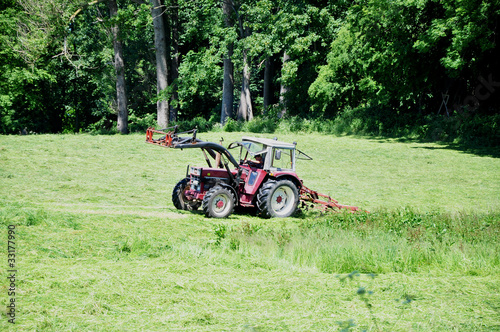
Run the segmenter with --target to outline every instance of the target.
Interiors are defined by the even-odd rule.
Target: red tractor
[[[175,207],[182,210],[196,210],[201,206],[207,217],[224,218],[230,215],[236,206],[249,207],[257,207],[262,216],[287,218],[296,212],[300,201],[304,207],[316,204],[325,209],[358,211],[357,207],[342,205],[328,196],[309,189],[303,185],[303,181],[295,174],[295,164],[297,159],[311,159],[310,157],[296,149],[296,143],[291,144],[272,139],[248,137],[243,137],[241,141],[232,143],[226,148],[220,144],[202,141],[196,138],[196,129],[185,132],[178,132],[176,127],[159,130],[148,128],[146,135],[146,142],[166,147],[183,149],[190,148],[201,148],[207,162],[207,167],[189,167],[185,178],[178,182],[172,192],[172,200]],[[239,154],[239,160],[235,159],[229,150],[237,149]],[[162,134],[162,138],[156,139],[152,138],[154,134]],[[182,134],[190,136],[181,137]]]

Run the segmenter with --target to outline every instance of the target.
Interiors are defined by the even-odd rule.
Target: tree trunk
[[[234,88],[233,65],[232,61],[233,51],[233,45],[231,42],[227,47],[227,54],[223,61],[224,70],[223,83],[223,94],[222,98],[221,119],[221,124],[224,125],[227,121],[227,119],[233,116]],[[233,22],[231,19],[231,11],[232,1],[228,0],[223,0],[223,12],[225,24],[226,27],[233,27]]]
[[[248,121],[253,119],[253,112],[251,100],[250,89],[250,68],[248,58],[247,49],[243,49],[243,60],[244,68],[243,66],[242,85],[240,97],[240,103],[238,113],[238,120]],[[241,38],[247,38],[250,34],[250,29],[247,27],[244,28],[241,16],[239,16],[239,25]]]
[[[265,61],[264,77],[263,92],[263,111],[264,115],[265,115],[269,106],[271,105],[272,101],[271,84],[272,86],[272,61],[271,57],[267,57]]]
[[[172,51],[173,53],[171,59],[171,79],[170,84],[173,85],[173,90],[171,106],[170,117],[171,121],[177,121],[178,105],[178,91],[177,82],[179,74],[178,75],[179,63],[179,18],[178,14],[179,8],[178,0],[171,0],[171,10],[170,19],[172,35]]]
[[[240,103],[238,113],[238,120],[248,121],[253,119],[253,111],[251,102],[250,89],[250,68],[248,62],[247,50],[243,50],[243,60],[244,66],[243,70],[242,85],[240,99]]]
[[[162,93],[165,93],[168,86],[168,66],[167,58],[169,53],[167,46],[167,37],[163,15],[164,9],[161,0],[150,0],[152,7],[151,11],[153,20],[154,34],[154,38],[156,58],[157,86],[157,94],[158,98],[157,105],[157,124],[162,128],[168,127],[169,119],[169,102],[165,95],[162,96]]]
[[[224,125],[227,121],[227,119],[233,117],[234,90],[233,64],[231,59],[233,51],[232,44],[230,48],[228,45],[228,53],[227,58],[223,59],[224,67],[223,90],[222,102],[221,117],[221,124]]]
[[[128,116],[127,101],[125,77],[125,69],[123,51],[123,45],[120,39],[120,32],[118,24],[111,26],[111,31],[113,36],[114,56],[114,65],[116,73],[117,106],[118,110],[117,127],[118,131],[123,134],[128,134]],[[115,17],[118,12],[118,8],[116,0],[108,0],[108,6],[111,18]]]
[[[288,92],[288,87],[283,83],[285,82],[281,82],[280,87],[280,94],[279,101],[281,109],[279,116],[281,119],[287,112],[287,103],[286,96]],[[283,56],[283,66],[284,66],[286,62],[290,59],[290,57],[286,51],[284,51]]]

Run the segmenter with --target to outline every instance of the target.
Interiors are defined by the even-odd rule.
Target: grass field
[[[184,177],[187,165],[205,165],[201,151],[167,149],[145,144],[143,135],[124,136],[56,135],[18,136],[0,136],[0,246],[5,254],[0,269],[2,278],[0,294],[1,311],[0,330],[37,331],[333,331],[344,329],[376,331],[500,331],[500,160],[497,153],[474,153],[433,143],[405,142],[384,139],[282,134],[280,140],[298,143],[298,148],[313,157],[314,161],[299,161],[297,172],[308,187],[330,194],[342,203],[361,207],[371,213],[326,215],[308,210],[288,219],[262,219],[244,211],[222,220],[205,218],[202,214],[175,210],[171,202],[171,192],[177,181]],[[9,295],[8,236],[9,225],[15,225],[15,296]],[[201,133],[198,138],[217,141],[224,135],[225,143],[240,139],[245,133]],[[15,325],[8,322],[7,305],[13,296],[16,302]]]

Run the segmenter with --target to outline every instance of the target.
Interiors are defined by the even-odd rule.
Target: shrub
[[[279,120],[270,118],[264,117],[256,117],[250,121],[246,122],[243,127],[243,130],[246,131],[254,133],[274,133],[277,127],[277,123],[278,121]]]
[[[170,125],[173,126],[175,125],[179,126],[179,130],[184,131],[190,130],[195,128],[200,132],[206,132],[212,130],[213,127],[215,123],[213,119],[207,120],[205,118],[201,117],[196,117],[192,119],[174,122]]]
[[[129,132],[145,132],[148,127],[156,127],[157,125],[156,118],[156,114],[147,114],[142,117],[139,117],[134,114],[130,114],[129,116],[129,120],[128,127]]]
[[[223,130],[226,132],[237,132],[242,130],[243,124],[243,123],[233,119],[229,118],[223,127]]]

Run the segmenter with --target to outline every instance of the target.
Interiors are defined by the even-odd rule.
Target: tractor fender
[[[275,180],[288,180],[292,182],[296,185],[299,192],[303,185],[301,180],[294,174],[284,173],[286,174],[279,174],[273,178],[277,179]]]
[[[231,191],[234,195],[236,199],[236,207],[237,205],[238,207],[240,198],[238,192],[230,185],[226,183],[222,182],[219,182],[216,184]]]

